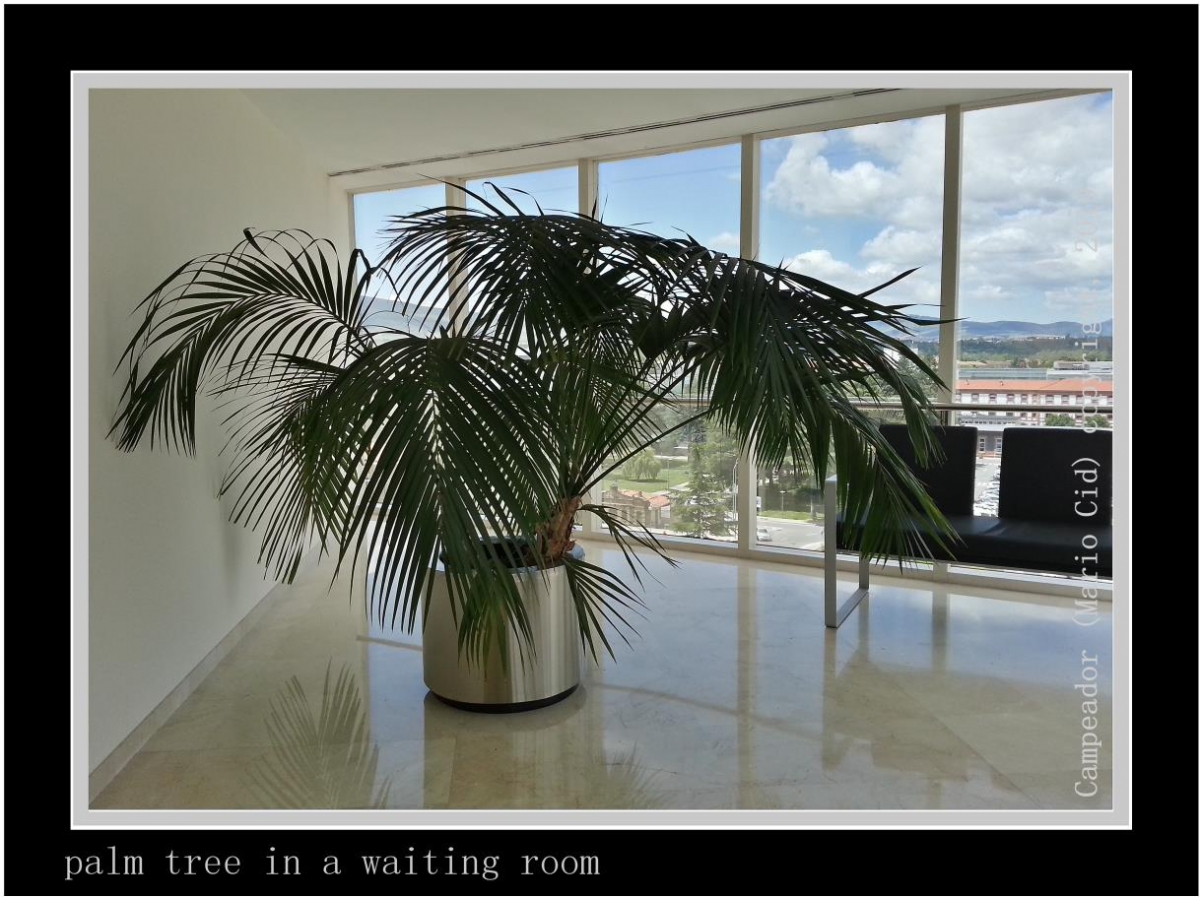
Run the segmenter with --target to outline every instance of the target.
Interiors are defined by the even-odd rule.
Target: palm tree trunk
[[[582,503],[582,496],[572,496],[561,499],[550,521],[539,528],[539,541],[543,559],[551,566],[561,563],[564,556],[575,547],[575,542],[571,539],[575,515]]]

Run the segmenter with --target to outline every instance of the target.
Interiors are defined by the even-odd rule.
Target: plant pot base
[[[458,709],[471,712],[500,714],[525,712],[546,707],[563,700],[573,694],[577,689],[579,685],[574,685],[569,688],[557,694],[542,699],[509,703],[479,703],[460,701],[442,696],[431,690],[430,694],[447,705]]]

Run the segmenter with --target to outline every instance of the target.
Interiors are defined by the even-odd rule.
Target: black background
[[[5,6],[6,44],[6,453],[7,525],[5,826],[6,894],[727,893],[1127,893],[1107,871],[1117,856],[1132,862],[1131,841],[1109,844],[1109,832],[747,830],[743,829],[609,830],[71,830],[70,825],[70,573],[67,565],[70,452],[68,424],[70,346],[64,310],[70,307],[71,71],[76,70],[634,69],[645,70],[1132,70],[1135,53],[1154,55],[1144,86],[1175,69],[1180,83],[1155,85],[1141,96],[1174,96],[1173,121],[1194,109],[1196,7],[995,7],[441,6],[433,7]],[[500,879],[361,876],[361,854],[404,854],[408,848],[499,856]],[[111,846],[145,858],[144,876],[65,879],[65,856],[103,853]],[[521,877],[519,856],[525,853],[599,855],[602,875],[589,879]],[[168,853],[240,856],[243,870],[235,877],[169,877],[164,857]],[[271,848],[301,857],[302,876],[264,878]],[[1156,893],[1170,893],[1160,876],[1187,863],[1153,863]],[[342,876],[322,876],[321,860],[332,853],[342,858]],[[1186,169],[1191,165],[1195,120],[1185,123]],[[1190,806],[1191,785],[1164,792]],[[1153,39],[1133,41],[1134,26]]]

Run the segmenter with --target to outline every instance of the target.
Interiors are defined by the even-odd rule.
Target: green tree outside
[[[706,476],[693,477],[688,489],[672,490],[672,497],[670,529],[698,539],[707,536],[725,536],[732,534],[732,527],[727,519],[729,508],[725,498],[713,490],[711,480]]]
[[[626,477],[639,481],[651,481],[656,480],[663,464],[656,456],[653,448],[647,448],[642,451],[627,461],[623,468]]]
[[[731,535],[733,529],[727,519],[730,514],[729,498],[724,493],[732,486],[733,468],[737,456],[736,447],[730,439],[728,449],[716,441],[692,444],[690,451],[691,475],[686,489],[672,490],[670,529],[697,538]],[[706,435],[716,435],[712,430],[706,428]]]

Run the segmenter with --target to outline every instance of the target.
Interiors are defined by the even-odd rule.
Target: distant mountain
[[[367,299],[369,312],[366,322],[368,326],[394,328],[399,330],[420,333],[429,333],[431,326],[438,317],[438,309],[432,306],[413,303],[406,306],[404,302],[378,296]]]
[[[1063,321],[1044,323],[1021,321],[996,321],[992,322],[965,320],[959,323],[960,338],[971,339],[1007,339],[1037,337],[1082,337],[1086,335],[1081,322]],[[936,328],[922,328],[914,329],[912,337],[920,341],[936,341],[938,337]],[[1109,337],[1113,335],[1113,319],[1102,322],[1099,335]],[[932,321],[937,319],[925,318],[919,320]]]
[[[960,339],[1006,339],[1040,337],[1082,337],[1086,335],[1081,322],[1065,321],[1042,323],[1023,321],[982,321],[964,320],[959,323]],[[392,299],[378,296],[369,299],[372,315],[370,322],[387,326],[402,326],[407,323],[415,325],[422,322],[429,326],[437,316],[437,309],[428,305],[409,304],[407,316],[400,313],[403,303],[394,304]],[[938,337],[937,327],[917,327],[908,338],[923,342],[936,342]],[[1113,320],[1109,319],[1101,323],[1100,336],[1111,337],[1113,333]],[[914,316],[919,321],[933,323],[937,318]],[[893,328],[880,328],[890,335],[899,335]]]

